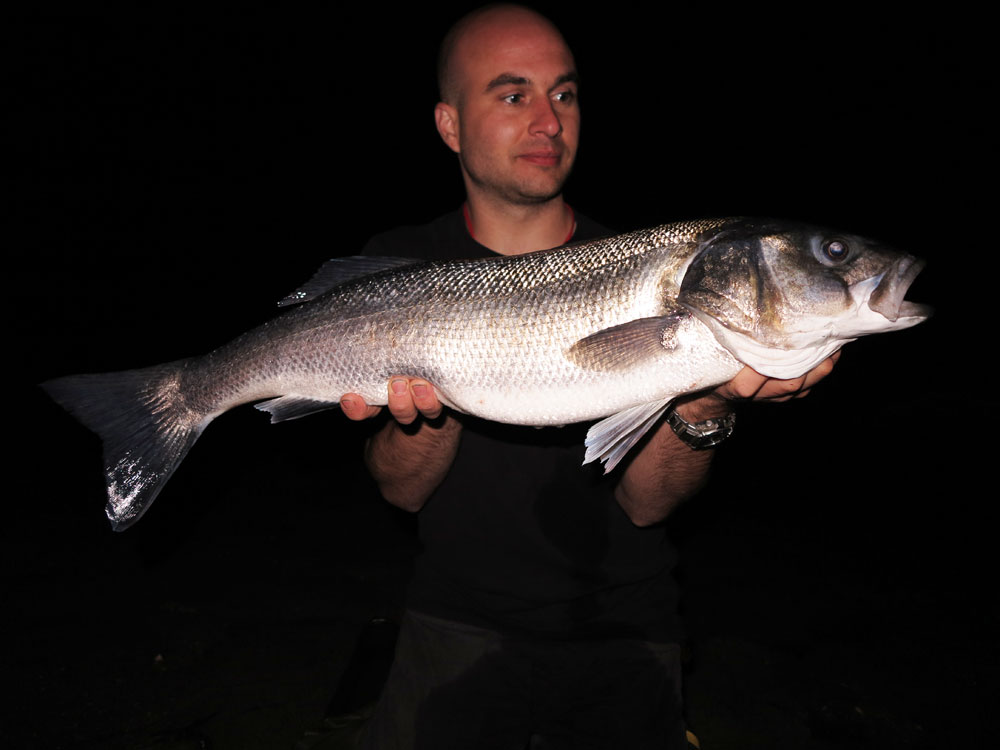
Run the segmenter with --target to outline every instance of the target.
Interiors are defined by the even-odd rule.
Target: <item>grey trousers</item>
[[[408,611],[401,625],[395,661],[361,746],[367,750],[611,750],[679,750],[687,748],[681,706],[679,645],[626,640],[562,641],[503,638],[495,632]]]

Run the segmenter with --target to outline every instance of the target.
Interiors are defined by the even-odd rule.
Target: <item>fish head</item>
[[[805,225],[763,220],[739,219],[705,235],[683,274],[677,301],[709,327],[719,342],[741,361],[767,376],[783,378],[797,377],[816,366],[844,344],[862,335],[905,329],[926,320],[932,312],[929,307],[904,300],[908,288],[923,267],[923,261],[864,238]]]

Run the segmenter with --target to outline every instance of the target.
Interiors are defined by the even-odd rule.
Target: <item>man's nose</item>
[[[562,123],[551,102],[546,98],[542,98],[535,101],[532,111],[531,134],[543,134],[551,138],[558,136],[562,131]]]

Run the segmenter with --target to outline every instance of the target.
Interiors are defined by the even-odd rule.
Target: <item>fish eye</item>
[[[825,242],[822,247],[823,254],[828,259],[835,262],[845,261],[849,254],[849,248],[847,244],[841,240],[837,239],[833,239]]]

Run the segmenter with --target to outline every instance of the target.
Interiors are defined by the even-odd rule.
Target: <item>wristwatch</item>
[[[707,449],[716,446],[730,436],[734,430],[735,420],[735,413],[731,413],[721,418],[711,419],[695,423],[688,422],[678,414],[674,407],[670,407],[666,415],[666,420],[678,437],[691,448],[697,450]]]

